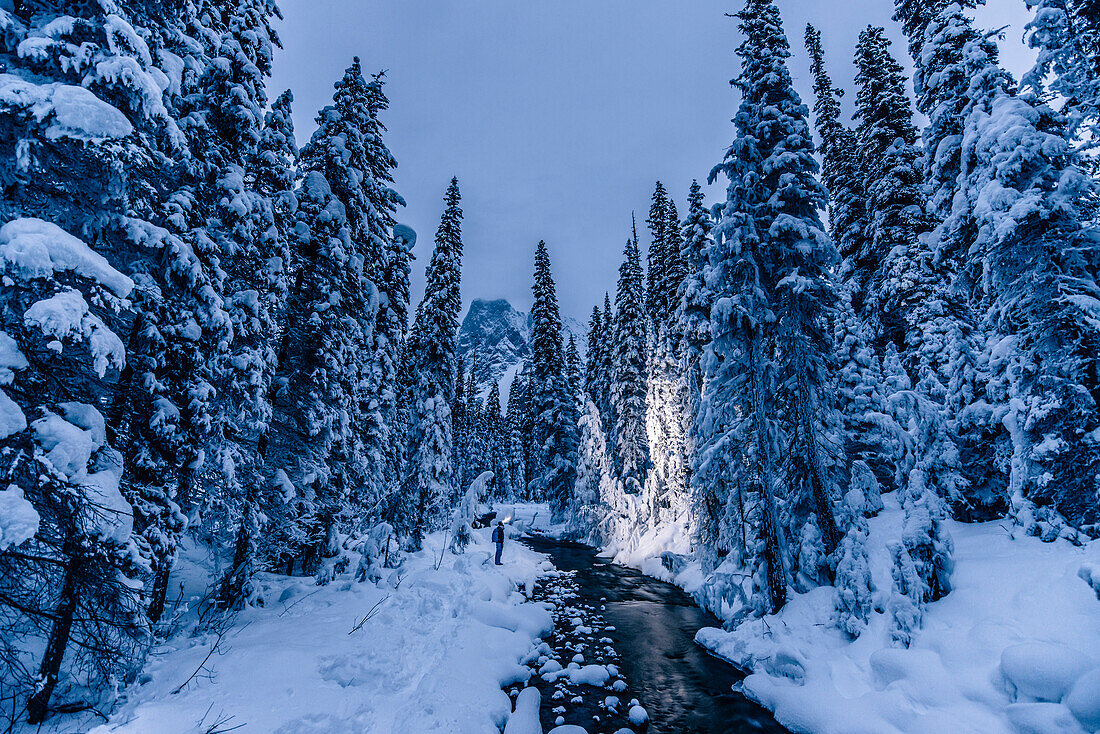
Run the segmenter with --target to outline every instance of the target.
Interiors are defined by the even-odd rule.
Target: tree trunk
[[[811,488],[814,506],[826,553],[830,555],[834,554],[840,543],[840,534],[837,526],[833,509],[833,502],[825,487],[824,472],[819,451],[816,432],[816,417],[810,409],[813,404],[809,386],[805,378],[805,367],[799,367],[797,419],[801,425],[801,433],[805,458],[810,471]]]
[[[781,538],[781,528],[772,483],[772,459],[767,428],[764,384],[763,347],[761,335],[754,330],[750,347],[750,371],[752,407],[755,425],[756,477],[763,506],[761,533],[765,544],[765,561],[767,565],[767,580],[772,613],[778,612],[785,604],[786,596],[787,573]]]
[[[223,581],[219,600],[223,609],[237,609],[244,605],[244,591],[250,577],[252,565],[251,560],[252,539],[250,533],[252,513],[252,499],[241,518],[236,539],[232,567]]]
[[[39,724],[47,718],[49,702],[57,682],[62,661],[69,642],[72,624],[77,602],[76,577],[80,570],[77,559],[73,559],[66,568],[65,577],[59,602],[43,659],[39,671],[39,688],[29,699],[26,707],[29,724]]]
[[[150,601],[148,606],[147,615],[150,621],[154,625],[158,623],[163,615],[165,607],[171,567],[170,561],[166,558],[160,560],[157,564],[157,569],[150,595]]]

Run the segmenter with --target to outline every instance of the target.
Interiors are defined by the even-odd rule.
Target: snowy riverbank
[[[908,650],[891,646],[888,621],[882,611],[891,583],[891,562],[886,540],[899,537],[903,514],[893,495],[884,495],[886,509],[870,521],[870,559],[877,592],[868,630],[851,643],[833,625],[835,590],[828,586],[793,596],[780,614],[744,623],[732,631],[701,629],[696,641],[751,673],[743,682],[743,692],[774,712],[778,721],[793,731],[820,734],[1074,734],[1100,730],[1100,599],[1083,577],[1100,567],[1100,540],[1079,548],[1063,540],[1046,544],[1001,521],[973,525],[947,521],[955,546],[954,591],[927,607],[922,628]],[[672,573],[659,559],[663,551],[683,552],[683,534],[668,528],[641,538],[631,551],[616,551],[616,560],[678,585],[699,598],[704,578],[695,562]]]
[[[262,574],[266,606],[242,611],[209,659],[216,635],[178,636],[168,641],[151,660],[141,681],[126,693],[128,700],[93,734],[188,734],[247,726],[246,730],[282,734],[499,733],[513,708],[502,687],[526,681],[530,673],[523,663],[552,625],[548,610],[527,600],[537,577],[550,568],[544,557],[509,541],[502,568],[492,564],[489,530],[477,530],[473,544],[461,555],[444,554],[437,570],[443,535],[427,537],[424,549],[376,584],[353,582],[348,574],[321,588],[310,579]],[[200,580],[202,559],[192,555],[181,560],[185,595],[202,593],[205,581]],[[176,692],[196,670],[201,671]]]

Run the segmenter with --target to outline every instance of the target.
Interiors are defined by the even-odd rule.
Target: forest
[[[970,581],[967,534],[990,528],[1024,553],[1000,570],[1026,577],[1030,557],[1057,558],[1088,611],[1065,621],[1065,650],[996,658],[1015,696],[994,706],[1009,732],[1090,732],[1100,728],[1100,663],[1088,649],[1100,636],[1100,436],[1100,5],[1094,0],[1016,0],[1034,11],[1024,38],[1038,60],[1018,81],[999,63],[999,30],[977,27],[971,10],[982,0],[893,0],[907,48],[894,48],[884,27],[866,26],[854,51],[855,79],[840,79],[817,28],[785,29],[775,0],[746,0],[729,23],[737,32],[732,129],[721,160],[682,193],[656,183],[647,213],[624,222],[621,268],[591,311],[585,345],[565,330],[548,243],[533,243],[529,357],[510,385],[483,385],[458,353],[464,241],[460,178],[446,186],[419,304],[410,297],[417,233],[404,222],[387,135],[387,75],[352,59],[307,140],[293,129],[293,92],[268,89],[280,43],[276,0],[0,0],[0,710],[8,732],[106,729],[154,662],[181,639],[222,634],[285,603],[275,592],[299,583],[334,595],[361,584],[400,599],[403,569],[465,569],[470,549],[491,543],[476,521],[485,511],[546,505],[548,516],[519,528],[582,543],[684,588],[723,624],[696,639],[751,674],[770,619],[825,628],[832,645],[855,646],[864,634],[897,651],[920,644],[927,619]],[[779,698],[745,689],[792,731],[854,731],[784,713]],[[1022,693],[1044,665],[1078,671],[1053,693]],[[228,721],[164,729],[129,710],[131,731],[230,732]],[[859,731],[952,731],[926,720]],[[813,99],[801,100],[791,75],[812,77]],[[532,577],[549,571],[534,554],[521,556]],[[707,202],[703,183],[718,183],[725,198]],[[388,731],[365,714],[356,731]],[[417,624],[412,602],[393,625]],[[852,82],[851,120],[840,102]],[[532,591],[517,575],[509,592]]]

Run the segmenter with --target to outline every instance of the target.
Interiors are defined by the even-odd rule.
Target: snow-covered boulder
[[[520,692],[516,700],[515,709],[509,718],[503,734],[542,734],[542,729],[539,717],[539,710],[541,699],[538,689],[531,687],[527,687]]]
[[[1100,668],[1095,668],[1077,679],[1063,700],[1064,705],[1069,709],[1080,723],[1090,732],[1100,731]]]
[[[1019,734],[1085,734],[1085,730],[1079,724],[1066,706],[1055,703],[1041,702],[1039,703],[1019,703],[1008,706],[1006,712],[1011,723]]]
[[[1018,700],[1022,698],[1051,702],[1059,702],[1079,678],[1096,664],[1088,655],[1065,645],[1035,642],[1010,646],[1002,652],[1000,670],[1006,681],[1011,687],[1010,691]]]

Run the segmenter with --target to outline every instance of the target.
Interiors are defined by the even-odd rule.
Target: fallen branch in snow
[[[222,712],[216,721],[212,722],[207,728],[201,730],[203,734],[223,734],[245,727],[245,723],[227,727],[226,725],[235,718],[233,715],[227,715]],[[202,727],[214,704],[212,702],[202,717],[196,724],[196,730]]]
[[[287,613],[291,609],[299,603],[312,596],[313,595],[318,593],[324,589],[324,587],[321,587],[312,592],[301,597],[293,603],[288,606],[285,606],[282,612],[277,616],[281,617]]]
[[[349,636],[353,634],[363,627],[367,621],[376,616],[382,604],[390,598],[389,593],[374,604],[364,617],[358,622],[355,625],[348,634]]]
[[[228,629],[222,629],[217,632],[216,639],[214,643],[196,670],[182,683],[170,693],[173,695],[180,693],[197,675],[205,669],[206,664],[215,653],[223,654],[225,651],[218,651]]]

